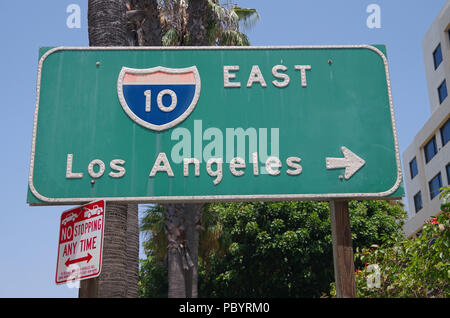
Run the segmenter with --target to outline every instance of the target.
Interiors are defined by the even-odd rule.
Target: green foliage
[[[163,216],[164,210],[162,206],[158,205],[149,205],[146,210],[145,215],[141,220],[141,230],[144,235],[143,247],[147,258],[140,260],[140,265],[138,286],[139,288],[139,297],[148,298],[163,298],[167,297],[168,291],[168,287],[167,283],[168,279],[167,274],[167,267],[165,263],[167,240],[164,231],[164,220]]]
[[[217,257],[213,250],[210,256],[211,270],[202,272],[200,283],[200,295],[207,297],[318,297],[327,292],[334,278],[329,207],[327,202],[279,202],[275,203],[236,203],[211,205],[208,213],[219,214],[219,220],[223,225],[223,231],[229,233],[221,245],[228,248],[228,252]],[[385,236],[401,237],[402,220],[406,216],[400,205],[391,205],[385,201],[351,201],[350,206],[351,225],[355,247],[369,246],[373,244],[380,244]]]
[[[238,19],[245,29],[249,29],[253,27],[260,19],[259,13],[258,13],[256,9],[246,8],[239,8],[241,7],[235,5],[232,9],[232,10],[238,17]]]
[[[175,46],[179,44],[180,38],[179,32],[174,28],[168,28],[164,33],[162,37],[162,45],[165,46]]]
[[[358,249],[355,255],[356,263],[360,264],[356,271],[356,280],[358,297],[450,297],[450,234],[449,230],[450,222],[450,212],[445,200],[442,206],[443,213],[426,221],[419,236],[406,240],[397,237],[385,241],[381,247],[374,245],[370,248]]]
[[[213,250],[211,256],[211,269],[202,273],[200,284],[200,292],[202,296],[215,297],[284,297],[309,296],[314,295],[315,290],[327,288],[329,281],[325,278],[332,275],[332,256],[328,204],[324,203],[302,202],[280,202],[278,203],[236,203],[211,205],[209,213],[215,213],[219,215],[220,221],[223,225],[223,231],[229,234],[222,244],[222,248],[227,248],[227,252],[219,258]]]
[[[329,207],[327,202],[288,202],[260,203],[242,203],[210,204],[206,206],[202,222],[203,230],[200,235],[199,256],[199,296],[204,297],[318,297],[329,291],[329,287],[334,278]],[[388,238],[400,238],[404,211],[398,204],[392,205],[385,201],[353,201],[349,204],[354,247],[359,249],[374,244],[380,244]],[[141,295],[147,297],[163,297],[167,295],[162,292],[167,285],[167,280],[162,273],[164,268],[163,261],[159,255],[164,254],[166,247],[157,234],[153,234],[148,237],[154,243],[145,243],[146,251],[149,258],[141,263]],[[156,205],[148,211],[144,224],[155,222],[156,226],[147,228],[159,229],[158,217],[160,212]]]
[[[247,36],[241,32],[239,27],[241,22],[247,30],[259,20],[259,15],[255,9],[245,9],[235,6],[229,10],[225,5],[221,5],[217,0],[208,0],[209,12],[206,25],[207,35],[209,45],[230,46],[249,46],[250,42]]]
[[[167,285],[168,277],[167,266],[155,256],[147,254],[147,259],[140,261],[140,266],[138,286],[139,290],[139,297],[144,298],[166,298],[168,294],[168,283]]]
[[[388,238],[398,238],[403,237],[403,233],[401,230],[403,226],[405,217],[405,212],[403,208],[400,204],[391,204],[387,201],[349,201],[349,207],[351,218],[352,240],[354,247],[366,247],[375,244],[379,244]]]
[[[246,29],[251,29],[259,20],[259,13],[254,9],[241,8],[237,6],[221,5],[218,0],[207,0],[207,12],[205,24],[206,34],[208,45],[217,46],[215,45],[226,46],[249,46],[250,44],[248,37],[240,31],[240,24]],[[188,5],[188,1],[176,0],[177,1],[167,0],[158,0],[162,32],[162,42],[163,46],[180,46],[189,45],[190,37],[187,29],[188,17],[187,9]]]
[[[166,253],[167,243],[167,239],[164,230],[164,210],[163,206],[159,205],[149,205],[146,210],[145,215],[141,220],[141,230],[144,234],[144,240],[143,245],[146,255],[151,255],[154,259],[154,263],[160,263],[164,261]]]
[[[356,277],[358,297],[450,297],[450,272],[449,245],[450,239],[448,229],[449,225],[449,213],[442,213],[438,218],[434,218],[423,227],[421,235],[413,239],[400,241],[390,241],[391,247],[379,247],[375,246],[370,249],[363,249],[354,256],[365,264],[364,268],[358,269]],[[379,278],[380,284],[379,288],[367,286],[367,281],[370,274],[375,280],[375,272],[367,273],[367,267],[375,263],[379,269]]]
[[[444,212],[450,212],[450,187],[448,186],[444,187],[439,190],[441,191],[440,198],[442,200],[441,209]]]

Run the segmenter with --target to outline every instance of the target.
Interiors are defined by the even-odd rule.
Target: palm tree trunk
[[[102,270],[101,275],[95,280],[91,282],[82,282],[80,296],[88,294],[82,289],[91,287],[95,283],[95,293],[97,297],[108,298],[116,297],[120,298],[127,297],[138,297],[138,291],[139,237],[138,214],[138,208],[136,204],[106,203]],[[127,46],[126,30],[126,8],[124,0],[89,0],[88,7],[88,22],[90,46]]]
[[[183,210],[183,215],[178,216],[177,222],[182,222],[178,227],[177,231],[183,230],[179,241],[175,243],[178,246],[184,246],[184,256],[179,257],[173,253],[169,253],[169,297],[179,297],[198,298],[198,256],[199,234],[203,209],[203,204],[176,204],[166,206],[166,220],[170,223],[170,217],[169,212],[174,206],[176,210]],[[208,12],[208,4],[207,0],[190,0],[187,11],[189,16],[187,26],[190,39],[189,44],[193,46],[204,46],[208,45],[206,30],[206,20]],[[177,281],[175,286],[171,286],[170,256],[174,261],[183,263],[183,257],[188,259],[184,262],[188,264],[184,266],[183,277],[185,292],[182,292]],[[179,264],[172,268],[179,270]],[[178,272],[176,272],[177,278],[181,278]],[[175,237],[171,232],[168,237]],[[175,295],[175,291],[179,291],[179,294]]]
[[[98,298],[125,298],[127,295],[127,263],[126,259],[127,241],[127,204],[106,203],[105,220],[104,239],[102,267],[102,271],[98,279]]]
[[[185,271],[186,265],[182,266],[185,261],[185,252],[184,248],[185,240],[183,209],[182,205],[176,204],[166,204],[164,213],[165,220],[164,221],[164,228],[168,241],[167,251],[168,271],[168,298],[186,298],[185,275]]]
[[[169,298],[194,298],[198,297],[198,250],[200,225],[203,208],[203,204],[165,204],[165,221],[164,226],[168,241],[168,249],[167,253],[168,263],[168,282],[169,290],[168,294]]]
[[[160,19],[160,14],[158,8],[158,4],[157,0],[128,0],[127,5],[127,17],[129,29],[129,43],[134,43],[131,45],[144,46],[162,46],[162,31]]]
[[[185,244],[190,254],[191,261],[192,259],[193,266],[188,269],[186,273],[186,297],[191,298],[198,298],[198,260],[199,238],[199,232],[201,228],[201,220],[203,212],[203,204],[184,204],[185,223],[186,233],[186,240]]]
[[[167,204],[165,207],[165,228],[168,241],[169,293],[169,298],[194,298],[198,297],[198,255],[199,233],[203,208],[203,204]],[[187,26],[190,40],[189,44],[193,46],[200,46],[207,45],[206,22],[208,5],[207,0],[189,0],[187,12],[189,16]]]
[[[161,45],[161,28],[157,0],[129,0],[125,5],[127,11],[131,10],[135,5],[135,9],[143,11],[145,14],[141,21],[137,23],[129,18],[127,13],[125,13],[125,38],[125,42],[129,44],[129,40],[127,39],[128,29],[129,25],[138,25],[142,31],[144,41],[133,45],[148,46]],[[126,276],[127,284],[126,297],[130,298],[134,298],[138,297],[139,263],[139,233],[138,204],[128,204],[127,229],[127,236],[126,255],[127,271]]]
[[[187,8],[188,16],[188,22],[187,27],[189,35],[189,44],[192,46],[204,46],[208,45],[206,26],[207,25],[206,21],[208,14],[208,0],[189,0],[188,9]]]
[[[124,0],[89,0],[88,7],[88,29],[90,46],[127,46],[126,35],[126,8]]]
[[[139,275],[139,235],[140,231],[139,229],[138,208],[138,204],[127,204],[127,217],[126,240],[126,298],[137,298],[139,291],[138,287]]]

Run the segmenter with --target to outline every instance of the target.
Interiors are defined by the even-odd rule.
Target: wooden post
[[[356,292],[355,275],[353,254],[352,243],[348,205],[348,201],[330,201],[330,216],[332,233],[333,253],[334,267],[336,288],[337,298],[356,298]]]
[[[89,279],[80,281],[79,298],[97,298],[98,296],[98,278],[91,278],[93,279]]]

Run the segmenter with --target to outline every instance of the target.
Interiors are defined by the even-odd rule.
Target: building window
[[[435,137],[434,135],[433,138],[425,145],[424,150],[425,158],[425,162],[427,163],[435,156],[437,152],[437,149]]]
[[[423,207],[421,192],[420,190],[415,196],[414,194],[414,201],[415,211],[416,213],[420,211]]]
[[[411,179],[412,179],[418,174],[417,161],[415,156],[412,161],[409,163],[410,169]]]
[[[440,129],[442,144],[442,146],[445,146],[446,144],[450,139],[450,117],[447,121]]]
[[[438,90],[439,100],[441,104],[444,101],[448,94],[447,91],[446,81],[445,79],[439,87],[438,86]]]
[[[447,184],[450,185],[450,163],[449,164],[448,163],[446,167],[447,179]]]
[[[439,172],[434,178],[429,181],[429,185],[430,197],[431,200],[438,195],[439,195],[440,191],[439,190],[442,186],[442,182],[441,175]]]
[[[443,58],[442,55],[441,44],[439,44],[433,53],[434,66],[436,70],[442,62]]]

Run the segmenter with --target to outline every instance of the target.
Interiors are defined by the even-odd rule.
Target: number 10
[[[157,104],[159,109],[164,112],[171,112],[176,108],[177,104],[177,96],[175,92],[169,89],[165,89],[160,92],[157,97]],[[151,112],[151,90],[145,90],[144,94],[146,98],[145,107],[145,111],[147,112]],[[171,105],[166,107],[163,103],[162,100],[165,95],[170,95],[171,97]]]

